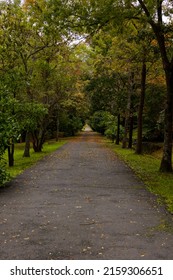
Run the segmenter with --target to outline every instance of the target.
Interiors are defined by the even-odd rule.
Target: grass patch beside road
[[[160,172],[159,173],[160,162],[160,158],[157,152],[157,156],[156,158],[155,154],[151,155],[136,155],[134,151],[135,150],[127,149],[122,149],[121,145],[119,146],[111,143],[107,141],[108,146],[122,159],[130,166],[137,175],[145,184],[150,191],[155,194],[158,195],[158,201],[165,204],[169,212],[173,213],[173,174],[168,173],[164,174]]]
[[[21,173],[26,169],[30,167],[47,155],[51,153],[59,148],[67,142],[63,141],[59,141],[57,142],[52,140],[50,141],[45,143],[43,147],[43,151],[38,153],[35,153],[31,147],[30,152],[30,157],[26,158],[27,157],[23,157],[24,147],[25,144],[24,143],[15,145],[14,162],[14,166],[12,167],[7,167],[7,171],[10,175],[11,178],[13,178]],[[4,156],[4,159],[8,160],[7,159],[7,151]]]

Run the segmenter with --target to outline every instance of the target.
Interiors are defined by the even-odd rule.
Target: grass
[[[151,155],[143,154],[145,155],[139,155],[135,154],[134,150],[130,149],[122,149],[121,145],[119,146],[106,141],[109,147],[122,159],[130,166],[137,175],[145,184],[148,189],[153,193],[157,195],[159,204],[160,203],[164,203],[169,212],[173,213],[173,174],[171,173],[163,173],[159,172],[160,163],[161,159],[162,151],[160,150],[155,153]]]
[[[61,141],[61,140],[57,142],[53,140],[50,141],[45,143],[43,147],[43,151],[39,153],[35,153],[31,147],[30,152],[30,157],[26,158],[23,157],[24,147],[25,144],[24,143],[18,144],[15,145],[14,160],[14,166],[12,167],[8,167],[7,165],[7,171],[10,175],[10,178],[13,178],[20,174],[26,169],[30,167],[35,164],[44,157],[49,154],[56,150],[66,143],[65,141]],[[4,156],[4,159],[8,160],[7,159],[7,151]]]

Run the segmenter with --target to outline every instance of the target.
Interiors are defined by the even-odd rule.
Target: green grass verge
[[[173,213],[173,174],[168,173],[164,174],[160,172],[159,173],[160,161],[160,157],[156,157],[152,155],[139,155],[135,154],[134,150],[128,149],[122,149],[121,145],[117,145],[113,144],[106,140],[107,145],[122,159],[130,166],[140,179],[144,182],[146,186],[149,190],[150,191],[155,194],[158,195],[158,202],[166,204],[166,206],[169,212]]]
[[[67,142],[65,141],[59,141],[57,142],[52,140],[50,141],[45,143],[43,147],[43,151],[38,153],[35,153],[33,149],[31,147],[30,153],[30,157],[26,158],[27,157],[23,157],[24,147],[25,144],[24,143],[15,145],[14,160],[14,166],[12,167],[7,167],[6,169],[10,176],[10,178],[13,178],[20,174],[26,169],[30,167],[36,163],[47,155],[51,153],[59,148]],[[4,156],[4,159],[8,160],[7,159],[7,151]]]

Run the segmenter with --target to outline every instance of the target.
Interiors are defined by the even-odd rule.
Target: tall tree
[[[157,40],[159,47],[162,59],[163,67],[165,74],[167,90],[166,100],[165,115],[164,145],[162,161],[161,162],[160,171],[167,172],[172,172],[172,138],[173,116],[173,65],[172,42],[172,18],[171,18],[173,7],[173,1],[156,0],[158,1],[147,1],[139,0],[140,7],[141,7],[145,15],[148,22],[152,28]],[[163,17],[164,15],[168,14],[170,18],[165,21]]]

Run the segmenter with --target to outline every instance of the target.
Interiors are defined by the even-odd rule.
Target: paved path
[[[26,171],[10,183],[8,188],[0,189],[0,259],[173,259],[173,229],[172,216],[165,212],[163,208],[158,207],[154,197],[145,190],[142,184],[134,175],[128,167],[119,160],[113,152],[103,146],[100,136],[91,132],[83,132],[81,136],[70,142],[40,162],[34,167]]]

